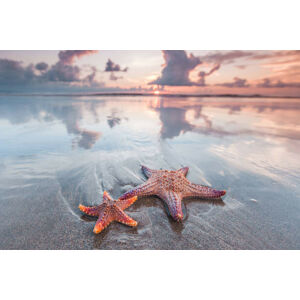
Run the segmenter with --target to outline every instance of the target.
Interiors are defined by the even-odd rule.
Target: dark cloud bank
[[[262,82],[257,85],[257,87],[266,88],[300,88],[300,83],[294,82],[283,82],[280,80],[273,82],[269,78],[265,78]]]
[[[234,77],[233,82],[229,82],[218,84],[217,85],[217,86],[221,86],[231,88],[246,88],[251,86],[248,84],[246,79],[243,79],[238,77]]]
[[[83,77],[81,68],[73,64],[75,60],[85,55],[89,55],[98,52],[93,50],[67,50],[65,51],[61,51],[57,54],[59,59],[57,63],[49,67],[47,63],[43,62],[38,63],[35,65],[31,64],[27,66],[23,66],[23,62],[6,59],[0,59],[0,85],[1,91],[18,91],[18,88],[26,91],[26,87],[31,90],[48,88],[51,89],[51,83],[53,89],[67,88],[71,83],[80,86],[86,86],[103,87],[103,83],[98,82],[94,79],[97,71],[95,67],[90,67],[90,72],[87,76]]]

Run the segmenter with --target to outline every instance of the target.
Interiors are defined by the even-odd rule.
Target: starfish
[[[98,219],[95,225],[93,232],[96,234],[100,233],[104,229],[112,222],[115,221],[125,224],[129,226],[137,226],[137,222],[128,216],[123,210],[124,210],[131,205],[137,200],[136,196],[121,200],[113,200],[109,194],[104,190],[103,197],[103,203],[97,206],[87,207],[80,204],[79,209],[85,213],[91,216],[98,216]]]
[[[189,168],[185,167],[175,171],[163,170],[152,170],[142,165],[142,170],[148,179],[147,181],[122,195],[119,199],[126,199],[135,196],[140,196],[155,195],[162,199],[166,204],[173,219],[177,221],[182,221],[183,217],[182,206],[181,208],[182,199],[186,197],[215,198],[219,198],[227,193],[223,191],[216,190],[207,186],[192,183],[186,178]]]

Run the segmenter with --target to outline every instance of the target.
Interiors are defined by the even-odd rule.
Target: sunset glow
[[[0,93],[91,93],[129,93],[162,94],[178,94],[217,95],[221,94],[248,95],[289,96],[300,97],[300,51],[295,50],[281,51],[238,51],[234,50],[222,51],[187,51],[181,50],[169,51],[124,51],[66,50],[64,51],[0,51]]]

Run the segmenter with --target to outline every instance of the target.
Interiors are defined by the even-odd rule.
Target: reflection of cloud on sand
[[[116,112],[114,111],[110,114],[112,115],[107,116],[107,122],[111,129],[112,128],[116,126],[116,125],[120,124],[122,119],[120,117],[116,116]]]
[[[4,101],[0,103],[0,119],[7,119],[13,124],[24,124],[36,120],[42,122],[52,122],[59,119],[65,126],[68,134],[75,135],[75,139],[73,139],[73,148],[76,143],[80,147],[86,149],[90,149],[96,142],[100,138],[101,134],[100,132],[92,131],[82,128],[79,124],[82,119],[84,119],[87,114],[93,119],[94,123],[98,123],[99,120],[97,108],[104,105],[105,101],[97,102],[83,102],[71,103],[68,101],[51,101],[49,102],[43,99],[43,102],[26,99],[26,101],[15,101],[12,99],[8,102]]]
[[[183,133],[190,131],[209,134],[213,133],[222,134],[228,134],[227,132],[218,130],[213,128],[213,124],[207,115],[203,114],[202,109],[202,105],[192,106],[187,102],[181,103],[170,101],[164,101],[164,99],[157,99],[149,105],[151,108],[158,112],[161,123],[162,121],[161,136],[164,139],[169,138],[173,138]],[[203,125],[195,125],[190,123],[187,119],[187,110],[194,110],[194,117],[197,119],[203,119]]]
[[[91,149],[97,141],[101,136],[101,132],[92,131],[84,130],[79,130],[77,134],[77,137],[72,141],[73,149],[75,145],[77,145],[82,148],[87,149]]]
[[[172,138],[178,136],[182,133],[193,130],[193,126],[186,121],[185,116],[186,111],[184,109],[176,108],[165,108],[161,107],[163,108],[157,109],[159,113],[160,117],[161,122],[162,120],[161,137],[164,139],[168,138]]]
[[[149,107],[157,112],[162,123],[161,134],[161,138],[173,138],[188,131],[196,132],[202,134],[219,136],[240,135],[252,134],[258,136],[278,137],[299,140],[300,138],[300,129],[298,124],[298,120],[300,111],[300,102],[296,99],[263,99],[236,99],[198,98],[192,97],[187,99],[177,98],[173,98],[169,99],[161,97],[149,102]]]
[[[116,125],[120,124],[121,120],[121,118],[112,116],[108,116],[107,118],[107,122],[111,129],[112,128],[116,126]]]

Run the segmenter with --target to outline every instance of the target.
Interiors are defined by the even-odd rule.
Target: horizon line
[[[47,97],[48,96],[58,96],[73,97],[96,96],[137,96],[172,97],[179,97],[183,98],[194,97],[209,97],[232,98],[283,98],[296,99],[300,99],[300,96],[283,96],[273,95],[251,94],[195,94],[191,94],[177,93],[179,94],[163,93],[158,94],[150,93],[141,93],[119,92],[108,92],[100,93],[102,92],[90,93],[1,93],[0,91],[0,96],[43,96]]]

